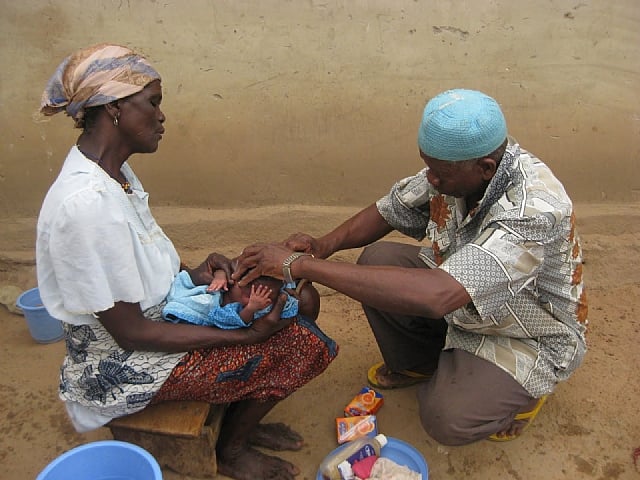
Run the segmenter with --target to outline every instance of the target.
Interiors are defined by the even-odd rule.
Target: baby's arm
[[[214,277],[207,289],[208,292],[217,291],[221,290],[228,291],[228,279],[225,271],[221,269],[214,271],[213,277]]]
[[[272,302],[270,298],[272,294],[272,289],[263,285],[251,285],[251,293],[247,305],[238,313],[245,324],[249,324],[253,321],[253,317],[255,313],[269,306]]]

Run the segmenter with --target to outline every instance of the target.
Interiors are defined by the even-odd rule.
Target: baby
[[[277,300],[283,286],[283,282],[273,277],[261,276],[242,288],[235,284],[229,287],[227,275],[224,270],[216,270],[214,274],[214,279],[206,290],[210,292],[220,292],[221,296],[220,307],[214,311],[210,312],[216,326],[221,322],[227,324],[226,319],[228,315],[232,317],[239,316],[245,326],[250,326],[254,319],[266,314]],[[284,309],[282,317],[286,318],[293,315],[284,315]]]
[[[163,309],[163,317],[168,321],[175,323],[189,323],[228,329],[247,327],[256,319],[268,313],[280,295],[286,295],[286,301],[280,318],[289,318],[297,315],[299,310],[298,295],[292,295],[293,291],[285,286],[282,281],[272,277],[261,276],[242,288],[236,284],[229,285],[227,275],[222,269],[214,273],[214,279],[210,285],[194,286],[187,272],[183,271],[177,275],[167,296],[167,302]],[[308,303],[320,302],[313,295],[318,293],[311,285],[303,285],[299,292],[301,300],[309,298]],[[305,306],[300,312],[317,319],[319,307]]]

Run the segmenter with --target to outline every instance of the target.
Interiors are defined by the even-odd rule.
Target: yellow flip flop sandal
[[[400,378],[398,382],[391,385],[383,385],[379,383],[377,375],[380,368],[385,366],[384,362],[379,362],[369,368],[367,377],[369,382],[374,388],[385,389],[390,389],[403,388],[411,386],[429,379],[432,375],[405,370],[391,373],[391,375],[395,375]]]
[[[510,435],[498,436],[497,434],[493,434],[488,437],[489,440],[499,442],[511,441],[517,438],[523,434],[527,430],[534,420],[544,404],[548,396],[546,395],[540,398],[533,409],[531,411],[517,414],[514,418],[514,421],[518,421],[527,420],[527,422],[520,433],[517,435]]]

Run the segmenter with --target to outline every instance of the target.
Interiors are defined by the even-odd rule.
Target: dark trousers
[[[384,312],[363,304],[363,309],[371,327],[386,365],[392,371],[410,370],[424,373],[433,371],[433,377],[418,386],[417,393],[421,422],[426,432],[440,443],[447,445],[462,445],[486,438],[492,434],[506,429],[520,410],[532,401],[532,397],[513,377],[494,364],[460,349],[443,350],[447,326],[445,319],[434,319]],[[365,248],[358,260],[359,265],[390,265],[413,268],[429,268],[418,258],[419,246],[390,242],[377,242]],[[402,285],[392,285],[389,289],[402,288]],[[380,295],[390,295],[389,290]]]

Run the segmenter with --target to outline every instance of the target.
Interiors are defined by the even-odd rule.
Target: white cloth
[[[67,404],[67,410],[76,429],[85,432],[106,423],[112,418],[132,413],[145,407],[185,353],[124,352],[96,318],[95,313],[109,309],[118,301],[138,303],[144,311],[163,301],[179,268],[179,257],[172,243],[157,224],[148,207],[148,195],[129,166],[125,163],[122,169],[134,192],[127,195],[118,183],[95,163],[88,159],[74,146],[69,153],[59,175],[46,196],[38,219],[36,249],[38,285],[43,303],[51,315],[65,322],[67,353],[61,370],[60,396]]]
[[[381,457],[376,460],[373,466],[369,478],[371,480],[384,480],[388,479],[399,480],[422,480],[422,474],[413,471],[404,465],[400,465],[388,458]]]

